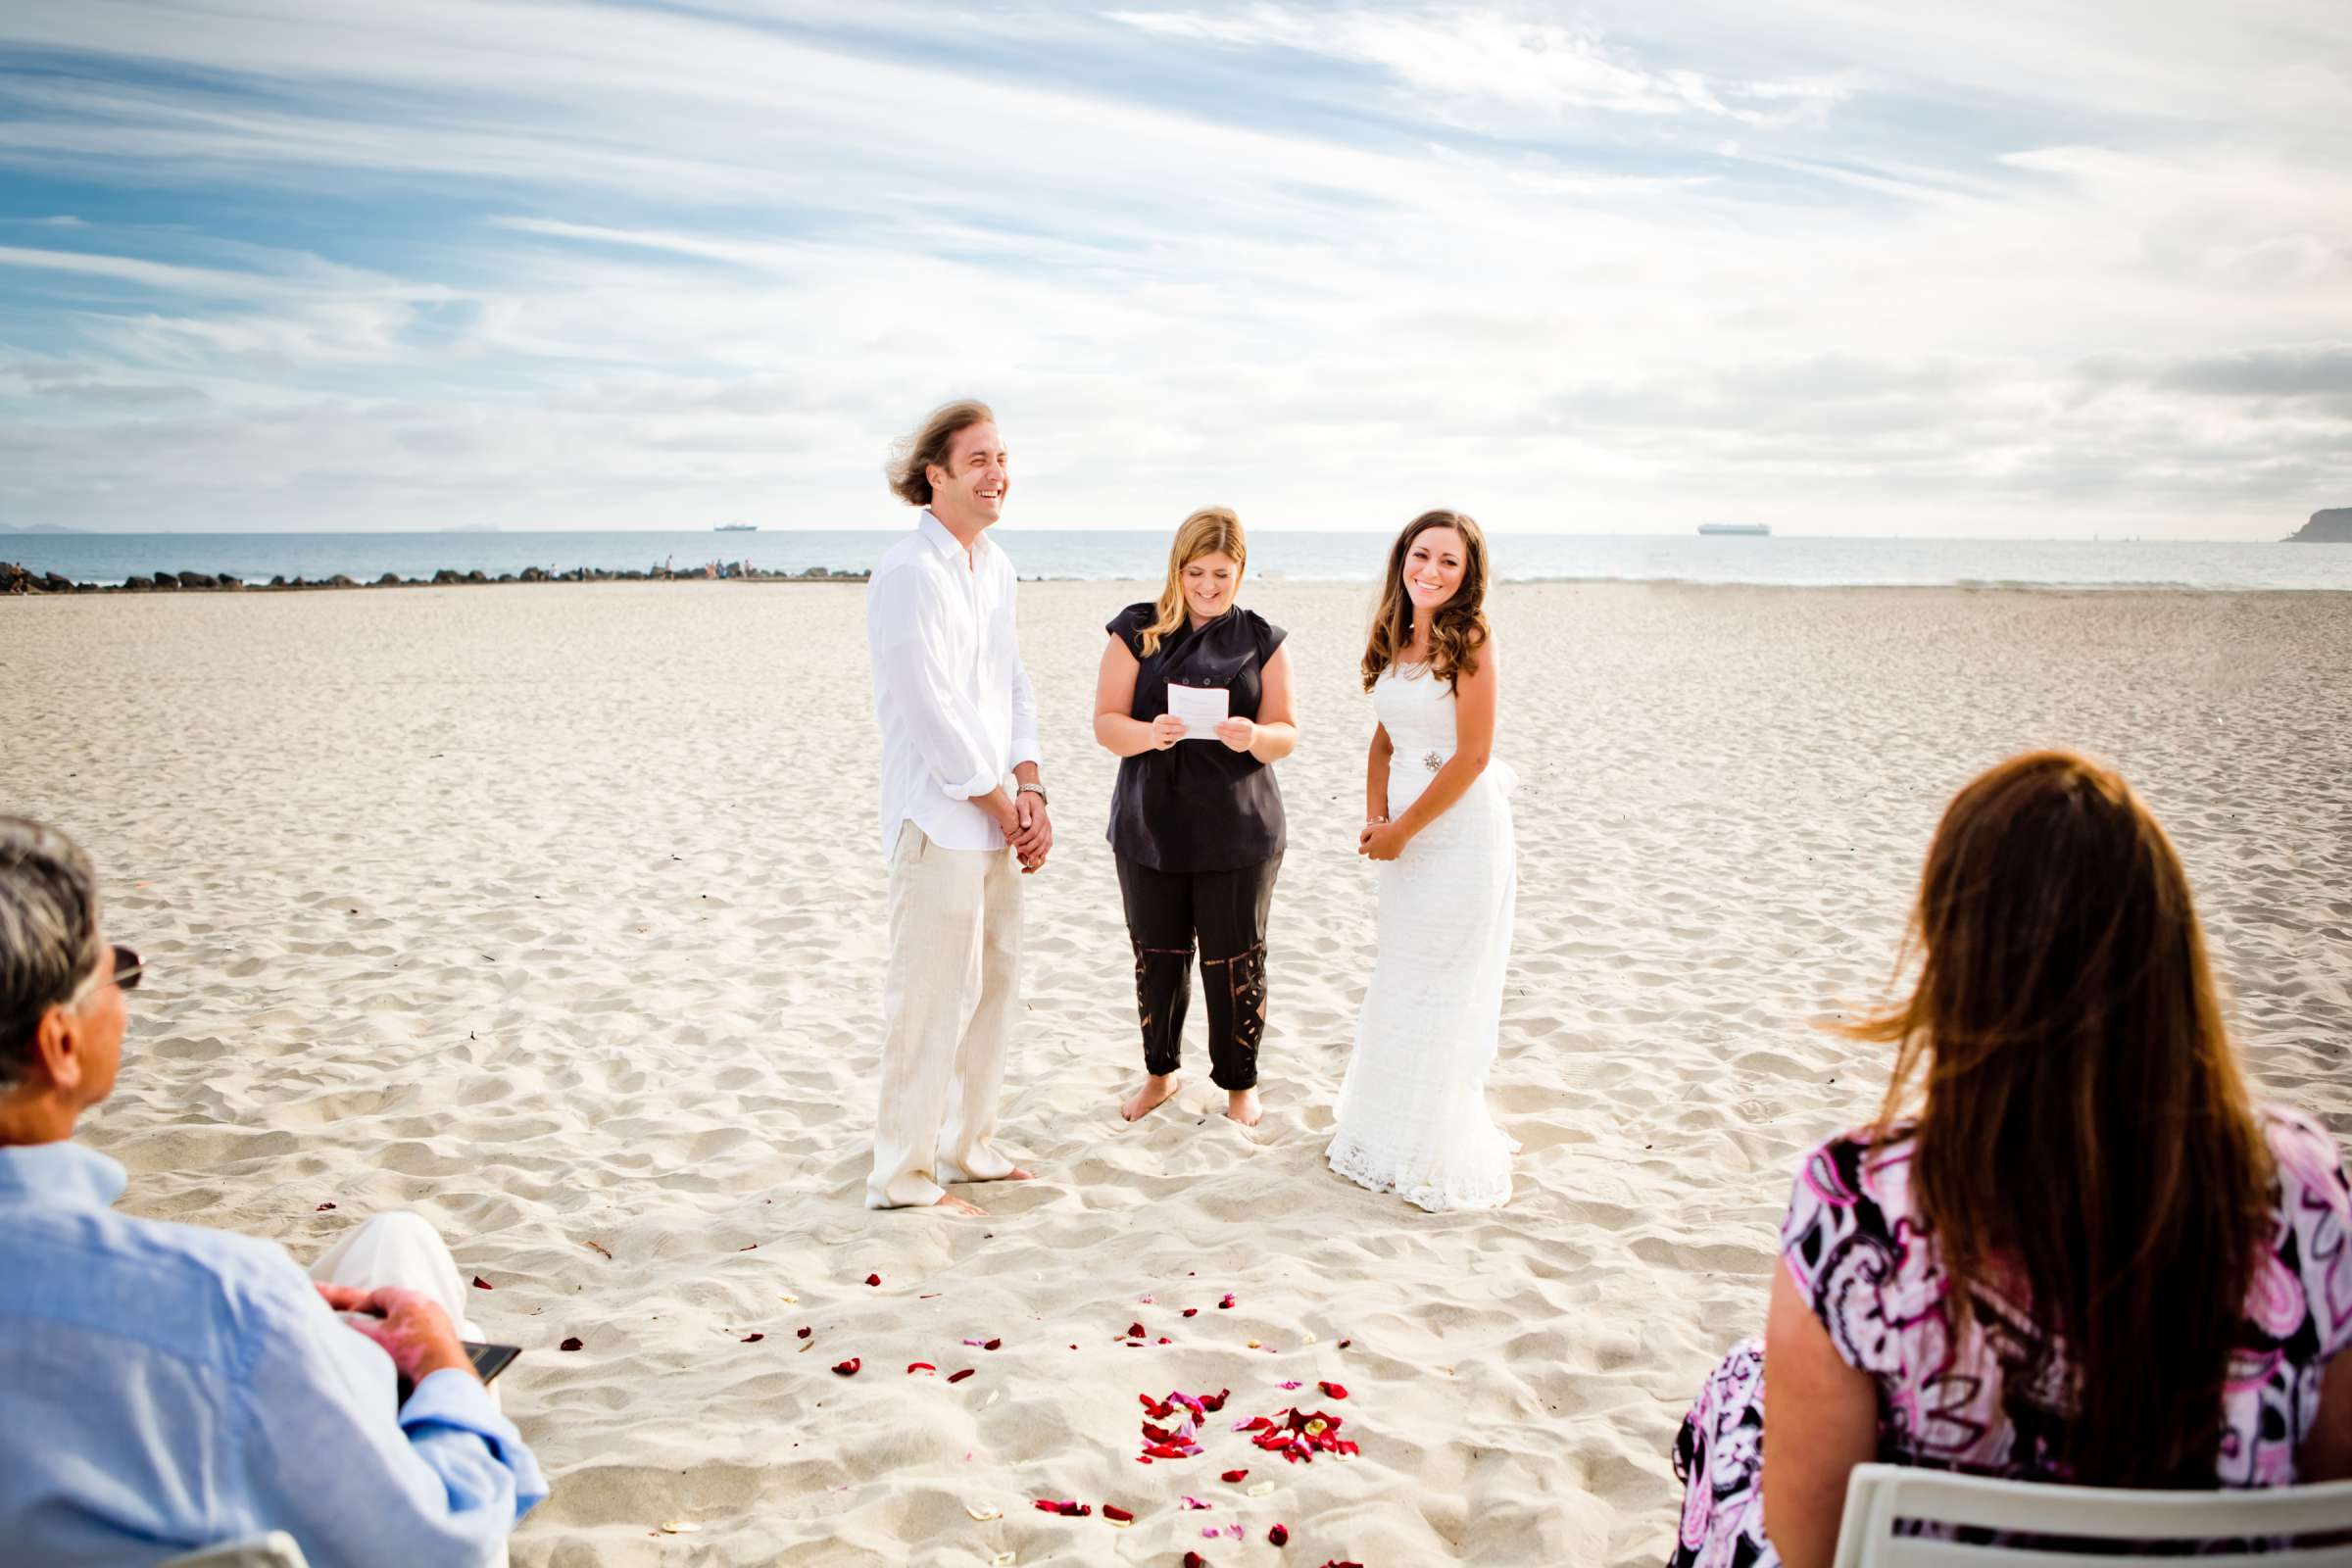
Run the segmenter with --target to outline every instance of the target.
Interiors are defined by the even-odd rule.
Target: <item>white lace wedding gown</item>
[[[1486,1076],[1496,1053],[1502,987],[1511,944],[1516,878],[1509,793],[1515,781],[1507,766],[1496,760],[1458,802],[1410,841],[1396,860],[1379,864],[1377,963],[1365,998],[1327,1157],[1335,1171],[1376,1191],[1393,1191],[1428,1211],[1497,1207],[1508,1201],[1515,1143],[1494,1126],[1485,1101]],[[1392,818],[1408,808],[1456,749],[1455,703],[1451,690],[1421,667],[1390,668],[1372,692],[1377,716],[1394,745],[1388,797]]]

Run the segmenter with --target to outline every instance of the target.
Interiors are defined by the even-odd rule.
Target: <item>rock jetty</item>
[[[444,567],[426,576],[406,577],[390,571],[364,585],[344,573],[318,580],[273,576],[266,586],[256,587],[237,574],[191,571],[131,575],[120,584],[81,583],[56,572],[37,572],[22,564],[0,562],[0,597],[95,593],[277,591],[485,585],[522,582],[539,583],[718,580],[768,583],[808,582],[862,583],[868,578],[866,570],[839,571],[817,565],[796,573],[762,571],[743,563],[714,563],[697,569],[611,570],[589,567],[559,571],[533,565],[517,573],[488,574],[478,569],[464,571]]]

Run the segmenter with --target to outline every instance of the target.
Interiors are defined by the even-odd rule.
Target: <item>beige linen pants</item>
[[[1022,896],[1019,862],[1010,849],[977,852],[941,849],[912,822],[906,823],[894,851],[888,884],[889,952],[874,1158],[865,1200],[872,1208],[933,1204],[944,1193],[942,1183],[1001,1179],[1014,1166],[993,1148],[1007,1042],[1016,1017]]]

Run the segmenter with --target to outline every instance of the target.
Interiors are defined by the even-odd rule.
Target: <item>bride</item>
[[[1434,1211],[1498,1207],[1510,1198],[1512,1142],[1494,1126],[1485,1101],[1486,1074],[1496,1053],[1501,993],[1512,934],[1515,865],[1507,765],[1490,765],[1499,679],[1497,651],[1482,610],[1488,567],[1484,537],[1471,517],[1434,510],[1408,523],[1393,549],[1381,604],[1360,666],[1379,720],[1368,756],[1366,816],[1358,851],[1379,864],[1377,959],[1340,1099],[1328,1162],[1341,1175]]]

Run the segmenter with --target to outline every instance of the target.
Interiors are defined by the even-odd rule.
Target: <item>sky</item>
[[[510,0],[12,0],[0,9],[0,527],[197,530],[904,526],[880,474],[891,441],[949,397],[989,399],[1012,458],[1008,519],[1027,526],[1169,528],[1200,505],[1233,505],[1253,527],[1388,529],[1429,506],[1462,507],[1496,531],[1683,532],[1711,519],[1815,534],[2278,539],[2319,507],[2352,505],[2352,10],[2335,0],[1690,1],[1680,4],[973,3]]]

